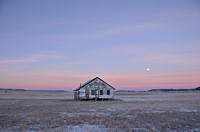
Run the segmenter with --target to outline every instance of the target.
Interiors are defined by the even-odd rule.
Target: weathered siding
[[[75,99],[110,99],[114,98],[114,89],[110,86],[105,83],[105,82],[98,78],[96,78],[96,79],[92,81],[86,85],[82,87],[77,91],[79,92],[75,91],[74,96]],[[102,89],[102,93],[101,91]],[[102,94],[104,95],[101,95]]]

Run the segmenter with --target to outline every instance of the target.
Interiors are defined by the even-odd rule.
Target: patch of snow
[[[141,101],[144,101],[146,99],[142,98],[115,98],[123,101],[137,101],[135,100],[139,101],[137,100]]]
[[[64,120],[64,123],[67,123],[67,120]]]
[[[106,110],[111,111],[115,111],[117,110],[113,108],[109,108]]]
[[[74,117],[76,116],[70,113],[68,113],[68,117]]]
[[[29,129],[37,129],[35,130],[40,129],[40,125],[36,126],[29,126]],[[32,130],[28,130],[25,132],[32,132]]]
[[[176,130],[172,130],[169,128],[167,128],[167,132],[176,132]]]
[[[195,128],[191,130],[189,131],[191,132],[199,132],[200,130],[200,128]]]
[[[106,117],[110,115],[110,113],[106,113],[98,112],[96,115],[96,116],[101,117],[103,116]]]
[[[165,113],[167,111],[157,110],[152,110],[148,109],[146,110],[142,108],[140,109],[142,113]]]
[[[71,117],[75,117],[75,115],[70,113],[64,112],[60,112],[61,116],[64,118],[66,116]]]
[[[165,113],[165,111],[153,110],[155,111],[150,111],[153,113]]]
[[[92,112],[96,112],[98,110],[94,109],[89,109],[88,111]]]
[[[130,118],[128,119],[133,118],[134,118],[134,115],[126,115],[126,118]]]
[[[147,131],[147,129],[145,128],[131,128],[132,131],[140,131],[138,132],[143,131]]]
[[[124,98],[121,100],[126,101],[133,101],[133,98]]]
[[[193,110],[189,110],[185,108],[181,108],[180,111],[181,112],[197,112],[199,111],[195,109]]]
[[[107,128],[106,130],[105,126],[96,125],[92,125],[85,123],[86,124],[74,125],[76,126],[69,125],[56,128],[55,127],[55,131],[67,131],[82,132],[89,132],[94,131],[107,132]]]
[[[68,113],[66,112],[59,112],[64,115]]]
[[[194,109],[193,112],[198,112],[198,110]]]

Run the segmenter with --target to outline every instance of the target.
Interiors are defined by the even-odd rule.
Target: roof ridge
[[[98,78],[103,82],[105,83],[115,90],[116,89],[109,84],[103,80],[99,77],[96,77],[94,78],[90,80],[89,80],[82,85],[81,84],[78,88],[77,87],[74,91],[78,90],[91,82]]]

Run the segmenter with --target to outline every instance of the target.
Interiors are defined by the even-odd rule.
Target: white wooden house
[[[110,85],[98,77],[97,77],[93,79],[88,81],[74,90],[74,99],[77,100],[94,99],[113,99],[114,97],[114,92],[115,88],[114,88]]]

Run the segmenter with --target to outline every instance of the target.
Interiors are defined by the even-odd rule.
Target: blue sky
[[[0,87],[5,88],[46,89],[57,89],[72,90],[79,86],[79,84],[98,76],[109,83],[117,89],[142,90],[156,88],[191,88],[199,86],[200,74],[200,63],[199,59],[200,55],[200,2],[193,0],[189,1],[185,0],[166,1],[162,0],[154,1],[137,1],[131,0],[123,1],[119,0],[115,1],[104,1],[90,0],[82,1],[76,0],[72,1],[60,0],[45,0],[31,1],[21,0],[17,1],[11,0],[6,1],[0,1]],[[146,68],[150,68],[149,72]]]

